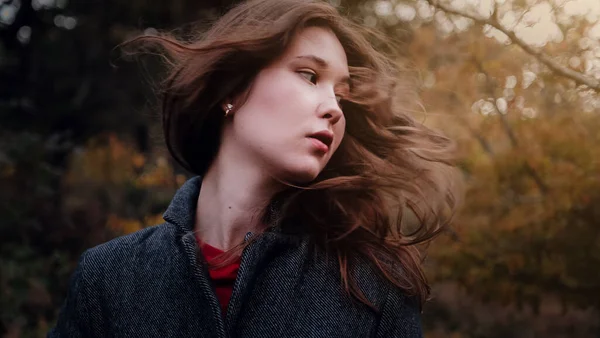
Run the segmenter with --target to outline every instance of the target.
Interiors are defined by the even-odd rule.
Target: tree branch
[[[511,145],[515,149],[520,147],[518,140],[507,118],[499,109],[497,105],[497,98],[495,95],[494,88],[490,81],[490,76],[483,67],[482,63],[473,56],[472,60],[478,71],[484,74],[486,79],[485,90],[489,96],[490,96],[494,99],[493,106],[497,116],[499,116],[502,126],[505,132],[510,139]],[[547,185],[532,165],[527,161],[525,161],[524,166],[525,171],[534,181],[542,194],[545,195],[549,189]]]
[[[486,154],[493,158],[495,154],[492,147],[486,138],[473,127],[468,119],[467,119],[461,114],[454,114],[453,116],[460,120],[462,126],[463,126],[468,130],[472,137],[474,137],[480,145]],[[437,89],[440,91],[440,95],[447,95],[452,105],[458,105],[462,106],[465,111],[469,111],[470,109],[463,98],[455,91],[447,89]]]
[[[600,92],[600,81],[564,66],[560,64],[544,53],[540,50],[534,48],[516,36],[514,32],[503,27],[498,20],[497,15],[493,15],[489,18],[478,17],[478,16],[453,9],[446,5],[440,4],[438,0],[425,0],[432,6],[444,12],[464,17],[480,23],[490,25],[508,36],[511,41],[516,44],[527,53],[533,56],[557,74],[570,79],[574,81],[578,84],[587,86],[597,92]]]

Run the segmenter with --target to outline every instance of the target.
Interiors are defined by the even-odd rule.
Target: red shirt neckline
[[[236,279],[240,264],[240,260],[239,256],[236,260],[229,264],[218,268],[209,268],[209,275],[213,283],[213,284],[217,298],[221,306],[223,316],[225,316],[228,304],[231,298],[234,284]],[[215,264],[219,262],[213,262],[214,258],[224,253],[224,251],[201,241],[201,240],[197,235],[196,239],[203,255],[209,264]]]

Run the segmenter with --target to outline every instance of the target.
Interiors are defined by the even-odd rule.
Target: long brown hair
[[[352,276],[353,267],[366,258],[385,279],[424,303],[429,296],[429,287],[421,266],[421,258],[418,244],[427,242],[449,225],[457,205],[459,179],[452,164],[452,141],[413,119],[407,110],[417,102],[415,91],[392,59],[377,51],[369,41],[375,37],[380,41],[386,42],[339,14],[335,8],[325,2],[312,0],[250,0],[234,7],[213,23],[208,30],[186,39],[167,34],[140,37],[131,41],[162,48],[168,68],[162,91],[163,128],[167,146],[173,157],[185,168],[193,173],[203,175],[217,154],[224,117],[220,105],[227,97],[235,97],[247,90],[258,72],[283,53],[295,35],[305,27],[318,26],[332,29],[346,51],[351,78],[351,96],[342,103],[347,122],[345,136],[339,148],[321,174],[306,189],[290,189],[279,209],[278,221],[292,220],[301,223],[326,250],[333,252],[338,259],[343,286],[348,293],[367,305],[371,305]]]

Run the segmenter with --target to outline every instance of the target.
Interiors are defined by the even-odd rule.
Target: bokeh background
[[[331,2],[360,22],[388,34],[398,45],[397,58],[412,69],[423,104],[414,116],[454,138],[458,145],[461,169],[467,182],[467,195],[455,227],[432,244],[426,264],[434,295],[423,311],[427,337],[600,337],[600,0],[391,0],[365,1],[341,0]],[[0,0],[0,337],[42,337],[54,322],[66,292],[68,280],[82,251],[117,236],[158,223],[175,190],[189,175],[173,165],[163,146],[153,86],[162,71],[153,57],[125,61],[116,45],[139,34],[175,29],[189,34],[190,23],[215,18],[234,2],[227,0]]]

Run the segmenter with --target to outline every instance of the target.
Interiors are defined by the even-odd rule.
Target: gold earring
[[[226,108],[224,116],[227,117],[230,112],[233,108],[233,105],[231,104],[226,104]]]

